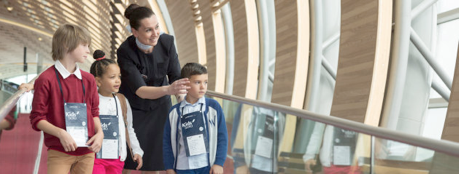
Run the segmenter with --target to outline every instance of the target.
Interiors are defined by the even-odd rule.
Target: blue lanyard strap
[[[56,67],[55,66],[55,71],[56,75],[59,85],[61,94],[63,98],[64,103],[66,103],[65,99],[63,94],[62,87],[59,76],[58,72]],[[82,79],[81,79],[83,91],[84,96],[83,94],[83,103],[87,103],[85,101],[85,87]]]

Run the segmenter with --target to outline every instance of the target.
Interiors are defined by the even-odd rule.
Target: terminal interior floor
[[[0,149],[1,153],[4,157],[8,156],[8,158],[1,158],[0,161],[1,173],[33,173],[39,150],[40,136],[41,133],[30,129],[30,122],[28,116],[30,114],[20,114],[18,117],[17,123],[15,126],[14,130],[8,131],[3,131],[0,140]],[[47,157],[46,153],[39,157],[39,166],[40,168],[39,173],[46,173],[46,161]],[[46,146],[40,146],[42,147],[41,151],[46,152]]]
[[[19,114],[14,130],[8,131],[3,131],[0,135],[0,157],[0,173],[11,174],[25,174],[39,172],[36,174],[46,174],[47,172],[46,168],[47,154],[47,147],[43,145],[40,151],[39,149],[40,139],[41,132],[34,131],[30,127],[29,114]],[[233,173],[233,164],[231,160],[226,160],[224,168],[224,173]],[[140,171],[132,171],[131,174],[140,174]],[[160,172],[161,174],[165,174],[165,172]]]

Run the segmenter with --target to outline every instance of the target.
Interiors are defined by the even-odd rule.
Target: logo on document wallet
[[[274,132],[274,125],[267,122],[264,124],[266,124],[267,128],[269,131]]]
[[[355,136],[356,132],[352,131],[346,130],[341,129],[341,132],[344,133],[344,137],[347,138],[351,138]]]
[[[103,130],[108,130],[109,125],[111,125],[111,122],[107,123],[109,124],[106,123],[102,123],[101,126]]]
[[[196,120],[194,119],[191,121],[190,121],[182,123],[182,127],[185,129],[193,128],[193,124],[192,123]]]
[[[65,112],[66,118],[67,118],[71,120],[77,120],[77,116],[79,113],[79,111],[75,112]]]

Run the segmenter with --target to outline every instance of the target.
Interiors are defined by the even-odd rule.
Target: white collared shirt
[[[116,107],[118,108],[118,112],[119,134],[119,154],[121,162],[126,160],[127,154],[126,139],[124,119],[120,102],[118,97],[116,96],[117,103],[116,101],[117,106],[115,106],[115,101],[113,97],[106,97],[99,94],[99,111],[100,115],[116,115]],[[138,154],[142,157],[144,153],[140,146],[132,125],[132,111],[129,103],[126,98],[127,112],[128,132],[133,153]]]
[[[76,66],[76,71],[75,69],[74,73],[70,73],[63,65],[59,60],[56,60],[55,63],[55,67],[59,73],[60,73],[63,78],[64,79],[65,79],[71,75],[72,74],[74,74],[77,78],[81,80],[82,78],[81,72],[79,67],[77,63]]]
[[[179,140],[179,152],[177,160],[177,169],[180,170],[197,169],[208,166],[208,158],[207,153],[187,157],[186,154],[184,142],[182,136],[181,126],[178,126]],[[196,103],[192,104],[187,102],[185,96],[185,98],[181,103],[179,108],[183,113],[180,114],[184,115],[201,110],[201,106],[202,108],[202,113],[204,113],[206,109],[205,97],[201,97]],[[203,114],[203,119],[205,119],[204,115]],[[179,117],[179,121],[180,123],[180,119]]]

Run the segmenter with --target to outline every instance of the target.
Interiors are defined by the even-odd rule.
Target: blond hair
[[[90,45],[91,41],[91,38],[89,33],[86,29],[76,25],[70,24],[64,24],[57,29],[53,36],[52,45],[52,57],[54,61],[63,59],[66,53],[72,52],[74,50],[81,44],[86,44]]]

